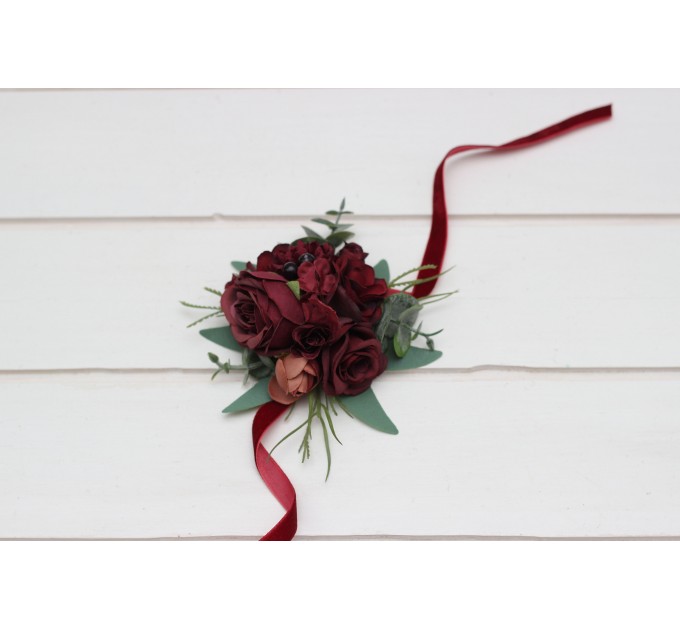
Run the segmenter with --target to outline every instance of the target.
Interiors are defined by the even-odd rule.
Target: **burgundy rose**
[[[297,327],[293,332],[293,337],[296,352],[303,357],[310,359],[316,358],[324,347],[336,341],[347,329],[349,324],[341,321],[333,309],[319,300],[318,296],[312,296],[302,304],[305,323]]]
[[[243,270],[227,284],[221,299],[221,307],[230,325],[234,337],[239,343],[260,354],[270,356],[280,354],[289,350],[292,344],[292,335],[296,326],[304,323],[302,307],[282,276],[271,272]]]
[[[358,324],[353,326],[335,343],[322,351],[321,356],[323,390],[329,395],[356,395],[368,389],[374,379],[386,369],[387,363],[387,356],[383,353],[381,344],[368,324]]]
[[[269,395],[273,400],[282,404],[291,404],[315,387],[318,381],[318,366],[316,361],[309,361],[303,357],[297,356],[291,353],[277,360],[274,374],[269,381],[268,388]]]
[[[338,278],[329,260],[322,258],[317,258],[312,262],[304,262],[299,266],[297,271],[300,289],[304,292],[319,295],[323,300],[327,301],[331,299],[337,289],[338,283]]]
[[[261,253],[257,260],[257,271],[270,271],[278,273],[282,273],[283,267],[287,262],[293,262],[298,264],[300,256],[306,253],[312,254],[315,258],[332,259],[334,251],[333,247],[326,242],[297,240],[291,244],[280,244],[274,247],[272,251],[266,251]]]
[[[381,305],[388,292],[387,284],[384,279],[376,279],[373,267],[364,262],[367,255],[360,246],[354,243],[348,243],[337,256],[334,265],[338,273],[340,286],[345,292],[339,291],[337,307],[342,311],[347,311],[347,304],[341,303],[348,300],[356,305],[363,320],[373,324],[378,322],[382,313]]]

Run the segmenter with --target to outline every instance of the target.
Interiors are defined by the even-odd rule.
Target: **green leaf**
[[[341,211],[343,211],[345,207],[345,204],[346,200],[347,199],[343,198],[340,204],[339,209]]]
[[[204,329],[198,332],[205,338],[223,347],[240,352],[244,349],[234,338],[229,326],[225,326],[218,328]]]
[[[393,371],[413,369],[425,366],[439,359],[442,355],[442,351],[430,350],[412,346],[402,359],[397,357],[394,352],[388,352],[388,360],[387,371]]]
[[[322,241],[326,240],[323,237],[313,230],[305,226],[302,226],[304,231],[307,235],[309,237],[316,240]]]
[[[416,298],[409,294],[401,292],[388,296],[383,303],[383,311],[381,319],[376,329],[376,334],[381,341],[393,338],[397,332],[397,323],[394,322],[399,319],[402,313],[415,306],[421,306]]]
[[[369,389],[356,396],[340,396],[339,399],[342,407],[354,417],[375,429],[390,434],[398,434],[398,430],[387,415],[378,401],[372,389]]]
[[[252,409],[270,401],[271,399],[268,392],[268,379],[264,379],[259,381],[252,387],[223,410],[223,413],[234,413],[247,410]]]
[[[329,220],[321,218],[313,218],[312,221],[326,226],[331,228],[335,228],[335,223]]]
[[[292,280],[287,282],[287,285],[291,290],[294,294],[297,299],[300,300],[300,285],[298,280]]]
[[[389,282],[390,276],[389,266],[386,260],[382,259],[374,266],[375,278],[383,279],[387,282]]]
[[[397,329],[397,331],[393,339],[393,343],[394,351],[397,357],[402,358],[407,354],[411,344],[411,330],[405,326],[401,325]]]
[[[328,236],[326,240],[331,244],[337,247],[339,245],[351,239],[354,235],[354,233],[347,231],[338,231]]]
[[[231,264],[233,268],[237,271],[241,271],[245,269],[246,267],[246,262],[240,261],[231,261]]]
[[[420,303],[416,303],[406,309],[400,314],[398,318],[400,322],[412,327],[415,323],[418,313],[423,307]]]
[[[393,340],[393,344],[396,355],[401,358],[405,356],[411,346],[412,334],[412,330],[418,316],[418,312],[423,308],[419,302],[405,309],[399,316],[398,321],[400,322]]]

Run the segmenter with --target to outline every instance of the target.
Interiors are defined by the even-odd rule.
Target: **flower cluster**
[[[289,244],[281,244],[259,255],[255,264],[250,263],[227,283],[221,299],[221,308],[238,343],[261,356],[275,360],[275,369],[269,384],[269,393],[272,399],[285,404],[290,404],[319,385],[328,396],[357,395],[368,389],[374,379],[386,369],[387,358],[374,329],[381,318],[383,303],[389,292],[385,279],[377,278],[373,267],[365,262],[367,255],[357,243],[346,243],[337,253],[333,244],[310,239],[301,239]]]
[[[430,364],[442,355],[434,349],[433,338],[443,331],[425,332],[418,320],[423,307],[451,296],[452,292],[416,297],[413,289],[421,284],[434,282],[441,274],[434,264],[425,264],[391,278],[388,262],[382,259],[373,266],[366,262],[368,254],[352,238],[343,201],[338,208],[311,220],[329,229],[325,236],[303,225],[304,237],[263,252],[252,262],[231,261],[236,272],[221,291],[204,286],[206,292],[221,297],[218,306],[181,302],[184,306],[209,312],[188,326],[193,326],[210,318],[224,316],[229,325],[201,330],[200,334],[212,342],[242,355],[240,364],[224,361],[209,351],[208,358],[216,367],[212,379],[221,373],[244,372],[244,384],[252,378],[256,383],[225,408],[223,413],[235,413],[260,407],[274,402],[291,406],[304,396],[308,405],[307,419],[273,446],[272,451],[282,442],[300,430],[303,436],[299,451],[304,462],[309,457],[313,423],[318,422],[323,432],[329,475],[331,459],[329,435],[339,442],[333,420],[340,410],[379,431],[395,435],[398,430],[379,402],[371,385],[384,371],[409,370]],[[417,340],[425,341],[425,348],[412,344]]]

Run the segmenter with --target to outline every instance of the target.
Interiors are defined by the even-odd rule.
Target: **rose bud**
[[[275,373],[270,380],[268,389],[271,399],[282,404],[291,404],[314,388],[318,381],[318,366],[316,362],[293,354],[289,354],[284,357],[278,359],[275,366]]]

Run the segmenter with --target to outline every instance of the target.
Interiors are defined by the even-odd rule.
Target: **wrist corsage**
[[[611,105],[580,114],[532,135],[501,145],[465,145],[449,151],[435,173],[431,230],[422,264],[392,277],[386,260],[375,262],[353,238],[344,199],[337,210],[330,210],[322,217],[311,219],[322,228],[303,227],[304,235],[290,242],[277,244],[248,262],[232,262],[235,271],[222,291],[205,288],[220,299],[215,306],[181,303],[185,306],[210,311],[190,327],[216,316],[226,318],[226,325],[200,330],[201,335],[217,345],[240,354],[239,362],[209,352],[208,358],[215,366],[213,378],[222,373],[243,372],[247,391],[222,410],[229,414],[258,408],[253,423],[253,442],[256,466],[266,484],[285,509],[285,515],[262,540],[291,540],[297,529],[296,495],[291,483],[270,454],[283,442],[296,434],[301,437],[299,451],[303,462],[310,457],[310,439],[317,426],[323,437],[327,462],[326,479],[331,469],[331,441],[339,441],[333,420],[342,412],[384,433],[398,434],[396,426],[373,392],[372,382],[387,370],[410,370],[430,364],[443,355],[435,347],[436,337],[443,331],[423,329],[422,312],[429,305],[452,296],[455,292],[433,293],[438,279],[449,270],[442,269],[446,246],[448,221],[444,189],[444,165],[449,157],[468,150],[512,150],[535,144],[585,124],[601,121],[611,116]],[[262,436],[276,419],[304,401],[308,416],[268,452],[262,444]]]

